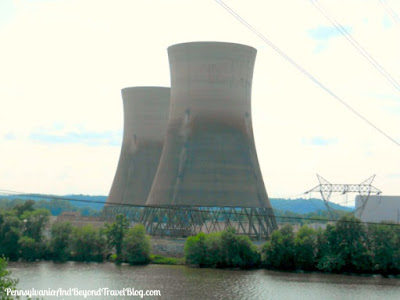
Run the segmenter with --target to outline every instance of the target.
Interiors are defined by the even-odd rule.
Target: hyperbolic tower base
[[[272,232],[277,226],[275,219],[270,217],[274,215],[272,209],[266,208],[204,207],[176,206],[172,206],[156,207],[145,207],[142,213],[140,222],[145,225],[147,233],[154,236],[185,237],[195,235],[201,232],[208,233],[218,232],[231,227],[235,228],[237,233],[241,235],[245,235],[257,239],[267,239]]]

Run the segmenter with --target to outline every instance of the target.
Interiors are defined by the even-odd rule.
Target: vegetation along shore
[[[237,235],[232,227],[222,232],[208,234],[200,233],[187,239],[184,248],[184,257],[180,258],[165,257],[151,253],[151,241],[143,225],[137,224],[132,227],[123,215],[118,215],[115,221],[98,228],[91,225],[76,227],[67,222],[57,222],[48,227],[50,213],[47,209],[34,208],[34,201],[26,201],[8,209],[0,210],[0,284],[0,288],[15,287],[16,282],[11,279],[6,268],[7,260],[37,261],[37,260],[101,262],[107,260],[134,265],[153,264],[185,264],[191,266],[219,268],[263,268],[296,271],[316,271],[342,273],[394,274],[400,275],[400,227],[396,224],[364,224],[353,216],[344,216],[334,224],[328,224],[326,228],[315,230],[304,224],[296,233],[290,223],[275,231],[263,245],[257,247],[249,237]]]

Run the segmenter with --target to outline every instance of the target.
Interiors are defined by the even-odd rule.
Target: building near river
[[[365,196],[363,197],[358,195],[355,200],[356,208],[356,216],[364,222],[391,222],[400,224],[400,196],[385,196],[381,195],[373,196],[370,195],[367,201],[365,201]],[[364,210],[361,208],[365,204]]]

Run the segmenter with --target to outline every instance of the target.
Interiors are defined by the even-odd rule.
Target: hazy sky
[[[286,61],[212,0],[142,0],[0,0],[0,188],[18,191],[61,194],[74,193],[108,195],[117,166],[122,138],[123,122],[121,88],[132,86],[170,86],[167,47],[173,44],[192,41],[220,41],[240,43],[252,46],[258,50],[253,80],[252,101],[253,123],[258,156],[269,197],[296,196],[317,185],[316,172],[332,183],[358,183],[372,175],[377,175],[373,184],[387,195],[400,195],[400,148],[362,121]],[[308,0],[253,1],[225,0],[232,8],[299,64],[305,68],[359,112],[400,143],[400,93],[350,45]],[[390,15],[379,0],[320,0],[320,2],[346,29],[396,80],[400,83],[400,23]],[[386,0],[391,8],[400,16],[400,1]],[[331,199],[341,203],[346,199],[341,196]]]

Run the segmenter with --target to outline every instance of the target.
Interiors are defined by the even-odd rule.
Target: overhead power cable
[[[328,21],[347,39],[360,54],[366,58],[371,65],[388,81],[400,92],[400,85],[379,63],[367,52],[363,46],[358,43],[347,29],[343,26],[324,9],[318,0],[310,0],[310,1]]]
[[[400,24],[400,18],[396,13],[390,6],[386,1],[387,0],[380,0],[380,2],[385,9],[395,21],[399,24]]]
[[[400,142],[397,141],[384,131],[378,127],[373,123],[352,107],[343,100],[314,76],[298,64],[291,58],[268,39],[245,20],[232,9],[221,0],[214,0],[235,18],[261,39],[264,42],[280,55],[283,57],[299,70],[317,85],[339,102],[343,105],[354,114],[385,137],[398,146],[400,146]]]
[[[0,194],[12,196],[18,196],[30,198],[35,198],[51,200],[58,200],[79,202],[90,203],[103,204],[107,204],[101,201],[80,199],[74,199],[69,197],[65,197],[45,194],[25,193],[10,190],[0,189]],[[175,206],[158,206],[150,205],[142,206],[144,205],[127,204],[107,202],[108,205],[112,205],[125,207],[162,208],[173,210],[184,210],[194,212],[199,212],[212,213],[214,212],[210,206],[206,208],[201,206],[180,207],[182,206],[173,207]],[[271,214],[257,214],[257,213],[253,216],[264,217],[272,217],[290,220],[303,220],[323,222],[330,222],[330,221],[338,223],[359,223],[359,222],[350,221],[344,220],[326,220],[318,218],[303,217],[289,216],[282,216]],[[366,222],[360,221],[360,223],[367,224],[377,225],[400,226],[400,224],[390,223],[386,223]],[[236,215],[240,215],[247,216],[247,213],[235,212]],[[232,214],[232,212],[226,212],[226,214]]]

